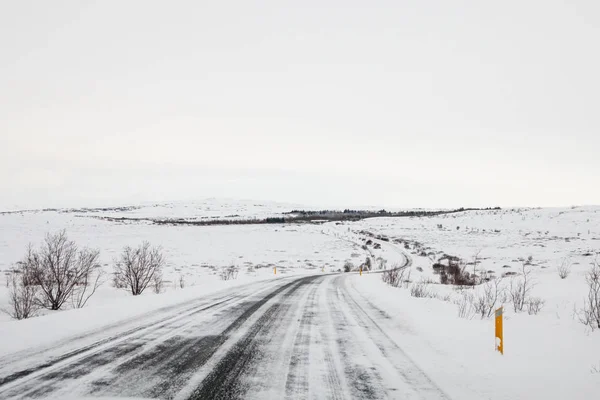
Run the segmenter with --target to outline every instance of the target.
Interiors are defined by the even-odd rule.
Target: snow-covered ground
[[[166,292],[177,291],[180,276],[184,278],[186,286],[210,286],[220,281],[219,271],[223,267],[233,265],[239,267],[239,279],[245,281],[265,278],[272,275],[276,266],[278,275],[304,274],[316,271],[334,271],[342,268],[346,260],[364,260],[365,252],[356,244],[322,233],[323,226],[317,225],[265,225],[213,226],[209,227],[156,225],[142,222],[128,223],[118,223],[95,219],[91,215],[108,214],[115,216],[126,216],[131,213],[152,217],[194,218],[208,215],[220,217],[235,215],[248,218],[273,216],[292,209],[276,203],[221,202],[214,199],[203,202],[191,203],[148,205],[137,208],[127,208],[123,211],[90,212],[72,211],[35,211],[0,214],[0,272],[3,276],[0,288],[0,309],[7,307],[8,293],[5,276],[23,256],[28,244],[39,245],[48,231],[54,233],[66,228],[67,235],[81,247],[86,246],[100,250],[100,263],[106,273],[106,282],[90,300],[89,305],[103,304],[108,300],[131,297],[127,292],[113,288],[110,281],[110,275],[115,260],[125,246],[138,246],[143,240],[163,248],[167,263],[164,273]],[[0,323],[10,320],[7,314],[0,313]],[[144,295],[153,295],[150,289]]]
[[[0,316],[0,356],[73,336],[190,301],[203,295],[257,281],[271,281],[299,274],[321,274],[340,270],[347,260],[359,266],[370,254],[375,270],[384,259],[388,266],[403,265],[409,257],[410,280],[415,283],[426,279],[435,298],[413,298],[407,289],[388,287],[378,274],[355,275],[348,280],[353,293],[384,312],[371,316],[393,341],[441,388],[453,399],[564,399],[593,399],[600,390],[600,331],[592,332],[578,321],[575,311],[581,307],[586,293],[585,274],[600,251],[600,207],[582,207],[555,209],[513,209],[465,212],[429,218],[375,218],[353,223],[330,223],[322,225],[165,226],[142,223],[117,223],[90,218],[96,215],[183,218],[225,217],[246,218],[277,216],[298,206],[210,200],[205,202],[152,205],[123,209],[59,212],[53,211],[0,214],[0,271],[7,271],[21,258],[28,243],[39,244],[45,233],[64,229],[79,245],[101,249],[101,265],[109,275],[113,260],[125,245],[136,245],[145,240],[163,247],[168,260],[165,276],[168,282],[164,293],[157,295],[150,291],[136,299],[106,282],[84,310],[61,311],[26,321],[11,321],[6,315]],[[441,284],[431,265],[446,253],[470,262],[479,254],[476,272],[503,278],[506,286],[530,256],[534,285],[531,295],[546,301],[539,315],[514,312],[510,304],[505,304],[505,356],[494,352],[494,324],[493,319],[459,318],[455,302],[467,291]],[[221,282],[218,273],[219,267],[229,265],[240,266],[240,277],[234,282]],[[566,280],[560,279],[556,269],[566,258],[571,263],[571,273]],[[0,293],[0,308],[7,305],[7,290],[3,284]],[[176,286],[181,275],[188,286],[182,290]],[[52,335],[43,335],[43,330],[52,330]],[[278,276],[272,274],[277,265]]]
[[[434,274],[430,265],[445,253],[472,262],[477,251],[481,260],[477,267],[477,274],[488,270],[498,277],[508,272],[519,273],[523,261],[532,256],[532,276],[535,284],[530,295],[546,302],[540,314],[515,313],[510,304],[504,304],[505,355],[494,352],[494,319],[460,319],[455,302],[462,294],[450,286],[430,283],[429,288],[438,298],[415,298],[410,296],[409,290],[389,287],[377,276],[369,276],[360,281],[361,290],[369,300],[389,313],[397,340],[418,363],[441,387],[454,388],[454,398],[467,398],[460,388],[478,391],[483,399],[565,399],[596,399],[600,390],[600,331],[593,332],[581,324],[576,314],[583,304],[587,291],[585,275],[600,252],[600,207],[576,207],[559,209],[524,209],[468,212],[429,218],[389,219],[370,219],[351,225],[354,232],[366,231],[401,241],[401,249],[407,242],[413,261],[412,281],[433,280],[439,284],[439,276]],[[565,258],[571,261],[571,274],[563,281],[558,275],[557,268]],[[506,276],[501,284],[509,286],[511,276]],[[423,272],[416,271],[417,266],[423,268]],[[368,237],[357,233],[356,237]]]

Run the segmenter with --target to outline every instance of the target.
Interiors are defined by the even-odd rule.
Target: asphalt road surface
[[[355,289],[349,274],[287,278],[246,285],[199,299],[184,305],[163,309],[151,319],[144,318],[122,327],[114,326],[58,344],[45,354],[30,354],[0,362],[0,398],[47,398],[125,397],[171,399],[447,399],[446,395],[407,357],[399,344],[394,342],[377,321],[390,317],[373,305]]]

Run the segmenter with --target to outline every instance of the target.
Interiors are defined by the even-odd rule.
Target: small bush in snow
[[[156,291],[162,290],[162,269],[165,263],[165,259],[163,255],[160,247],[151,247],[150,242],[143,242],[140,246],[134,249],[128,246],[124,248],[119,260],[115,262],[113,281],[113,285],[118,288],[124,288],[130,291],[134,296],[142,294],[145,289],[152,283]]]
[[[154,293],[159,294],[163,292],[164,282],[162,275],[163,274],[154,274],[152,288],[153,286]]]
[[[596,261],[586,276],[586,281],[588,285],[588,293],[587,297],[584,301],[584,305],[583,309],[579,311],[579,319],[584,325],[589,326],[592,330],[596,329],[600,329],[600,265]]]
[[[537,298],[530,298],[527,302],[527,310],[529,315],[537,315],[542,309],[545,303],[545,301],[541,299],[536,297]]]
[[[344,272],[350,272],[354,270],[354,264],[348,261],[344,264]]]
[[[562,279],[566,279],[569,275],[571,271],[571,264],[570,259],[566,258],[562,260],[561,265],[557,267],[557,271],[560,278]]]
[[[9,309],[3,310],[13,318],[19,320],[34,317],[39,307],[39,302],[36,301],[37,287],[32,285],[27,284],[22,273],[12,272],[8,280],[9,284]]]
[[[472,319],[475,313],[474,304],[474,294],[470,291],[463,291],[459,299],[455,303],[458,309],[458,316],[461,318]]]
[[[410,289],[410,293],[412,297],[420,298],[431,297],[432,294],[430,290],[427,282],[419,282],[411,285]]]
[[[489,318],[502,303],[504,299],[504,293],[505,289],[502,283],[502,278],[497,278],[483,285],[479,291],[473,298],[473,308],[476,314],[480,316],[482,319]]]
[[[529,298],[530,293],[534,286],[533,280],[531,276],[532,271],[528,262],[524,262],[522,265],[522,275],[516,278],[512,278],[509,287],[509,296],[515,312],[522,312]]]
[[[179,280],[179,286],[182,290],[185,286],[185,280],[183,275],[180,275]]]
[[[398,287],[402,282],[402,277],[404,273],[404,270],[394,268],[389,270],[385,270],[382,274],[382,280],[386,283],[393,287]]]
[[[222,267],[220,274],[221,279],[226,281],[231,280],[237,279],[238,273],[238,269],[237,267],[232,265],[227,267]]]

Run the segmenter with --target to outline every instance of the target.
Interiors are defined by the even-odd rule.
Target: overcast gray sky
[[[599,204],[600,196],[600,2],[539,0],[467,1],[141,1],[18,1],[0,1],[0,207],[33,207],[189,199],[208,197],[237,197],[322,205],[368,205],[420,207]]]

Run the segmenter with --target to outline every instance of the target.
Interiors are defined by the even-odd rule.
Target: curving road
[[[391,318],[364,298],[353,285],[352,274],[288,278],[246,285],[183,305],[164,309],[152,316],[124,326],[114,326],[59,344],[41,353],[16,355],[0,362],[0,398],[30,398],[126,397],[172,399],[445,399],[446,395],[413,363],[377,322],[384,318]]]

